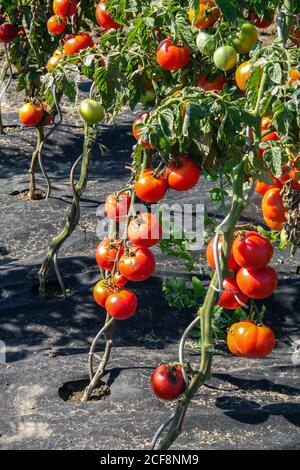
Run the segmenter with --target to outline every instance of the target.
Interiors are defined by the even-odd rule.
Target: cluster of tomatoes
[[[49,107],[47,103],[35,99],[27,100],[21,108],[19,114],[20,121],[23,126],[30,127],[41,126],[45,126],[49,125],[53,123],[54,116]]]

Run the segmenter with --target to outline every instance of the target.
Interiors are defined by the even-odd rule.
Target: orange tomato
[[[220,17],[221,13],[216,4],[214,0],[199,0],[200,7],[198,16],[195,20],[195,10],[192,9],[188,11],[189,18],[191,22],[195,21],[194,25],[198,28],[205,30],[213,26]]]
[[[252,65],[251,61],[246,61],[239,65],[239,66],[236,70],[235,74],[235,78],[237,85],[240,89],[241,91],[246,92],[247,90],[245,86],[246,83],[251,74],[251,71]]]

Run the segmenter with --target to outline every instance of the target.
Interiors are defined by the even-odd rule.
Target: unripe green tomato
[[[153,89],[148,89],[146,88],[141,95],[140,100],[144,107],[146,107],[150,104],[153,104],[154,100],[155,102],[156,95]]]
[[[212,55],[216,48],[216,41],[214,37],[202,31],[200,31],[197,37],[196,42],[197,46],[199,50],[203,55],[210,56]]]
[[[85,99],[85,100],[81,102],[79,110],[80,114],[82,118],[86,123],[91,125],[99,122],[103,120],[105,115],[104,107],[98,102],[94,100],[90,99]]]
[[[241,27],[240,31],[236,38],[233,40],[233,44],[236,51],[241,54],[245,54],[249,52],[254,46],[257,42],[258,36],[257,30],[253,24],[249,23],[244,23]]]
[[[226,72],[235,66],[237,62],[237,54],[234,48],[230,46],[221,46],[215,51],[214,56],[213,56],[216,67]]]

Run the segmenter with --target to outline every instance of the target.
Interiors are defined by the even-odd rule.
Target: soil
[[[58,391],[59,397],[67,403],[80,403],[85,389],[89,384],[89,380],[79,380],[77,381],[73,381],[65,383]],[[102,400],[106,398],[110,395],[110,387],[105,383],[103,382],[95,388],[90,396],[88,404],[94,400]]]
[[[36,190],[34,194],[34,197],[32,198],[29,197],[29,190],[24,190],[20,191],[14,191],[9,195],[14,196],[18,199],[23,200],[41,200],[46,198],[46,193],[40,190]]]

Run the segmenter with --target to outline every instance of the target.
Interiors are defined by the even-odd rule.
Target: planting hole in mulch
[[[57,300],[66,300],[63,296],[61,287],[58,281],[48,280],[46,282],[46,296],[43,300],[49,300],[53,301],[53,299]],[[35,297],[40,297],[39,287],[40,287],[39,283],[37,282],[32,286],[31,290],[31,294]],[[66,288],[67,296],[70,291]]]
[[[80,380],[74,381],[66,382],[63,386],[59,388],[58,393],[61,399],[68,403],[80,403],[85,389],[89,384],[89,380]],[[96,401],[106,399],[110,394],[110,388],[105,382],[100,382],[98,386],[94,390],[90,397],[89,401]]]
[[[35,195],[34,199],[30,199],[29,196],[29,190],[27,189],[20,191],[14,191],[8,195],[16,197],[17,199],[24,200],[34,200],[32,201],[38,200],[42,200],[46,198],[46,193],[43,191],[38,189],[35,191]]]

